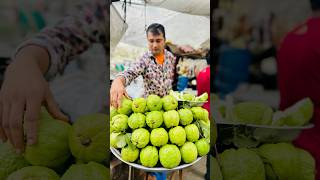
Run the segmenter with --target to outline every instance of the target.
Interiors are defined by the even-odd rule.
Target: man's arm
[[[47,78],[52,78],[59,72],[63,72],[65,66],[73,56],[80,54],[89,48],[94,43],[101,43],[106,46],[108,37],[107,33],[109,17],[109,6],[106,0],[95,0],[95,1],[77,6],[77,10],[75,14],[70,15],[66,17],[55,26],[46,28],[32,38],[24,42],[19,46],[15,55],[20,54],[20,51],[26,48],[33,49],[35,54],[40,54],[39,49],[45,49],[48,55],[41,58],[42,61],[45,61],[44,64],[48,64],[48,68],[45,74]],[[32,45],[33,48],[27,47]]]

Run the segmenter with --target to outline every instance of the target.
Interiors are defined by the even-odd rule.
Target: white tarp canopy
[[[147,45],[145,30],[146,26],[150,25],[152,23],[160,23],[164,25],[166,30],[166,39],[176,44],[188,44],[196,48],[200,47],[201,43],[209,39],[210,35],[210,20],[208,16],[193,15],[170,10],[156,6],[145,6],[142,4],[139,5],[135,4],[128,5],[127,3],[126,21],[128,28],[125,33],[120,42],[136,46],[142,47],[146,47]],[[120,15],[124,18],[124,13],[122,8],[123,2],[116,2],[112,3],[115,7]],[[182,3],[183,4],[180,0],[170,0],[170,2],[175,4],[176,7]],[[119,32],[110,31],[111,37],[115,35]],[[114,23],[116,24],[111,23],[111,26],[118,26],[122,22]],[[205,0],[209,3],[206,3],[210,5],[209,0]],[[198,1],[203,2],[204,0]],[[111,43],[111,45],[115,43]]]

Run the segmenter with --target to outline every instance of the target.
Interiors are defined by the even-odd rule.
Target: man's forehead
[[[163,38],[163,33],[161,32],[158,33],[160,34],[151,33],[153,32],[148,32],[147,36],[149,40],[150,39],[152,38],[153,39],[163,39],[164,37]]]

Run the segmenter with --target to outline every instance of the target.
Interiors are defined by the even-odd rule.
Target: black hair
[[[320,10],[320,0],[310,0],[311,8],[313,11],[318,10]]]
[[[160,35],[160,33],[162,33],[165,40],[166,38],[165,33],[165,29],[163,25],[156,23],[152,23],[154,24],[149,25],[146,31],[147,35],[149,31],[150,32],[155,35]]]

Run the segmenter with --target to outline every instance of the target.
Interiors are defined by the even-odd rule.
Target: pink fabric
[[[303,98],[310,97],[315,105],[315,110],[313,118],[314,128],[308,130],[304,130],[295,141],[295,145],[308,151],[313,155],[316,160],[317,171],[320,172],[320,18],[311,18],[303,24],[299,26],[286,36],[279,50],[278,57],[278,80],[281,99],[280,102],[280,109],[284,109],[292,105]],[[320,180],[320,173],[317,173],[316,179]]]
[[[198,95],[200,95],[206,92],[207,92],[209,96],[208,101],[208,102],[203,105],[203,108],[208,109],[206,110],[210,113],[210,81],[210,66],[207,67],[201,71],[200,72],[196,78],[197,82],[197,87]]]

